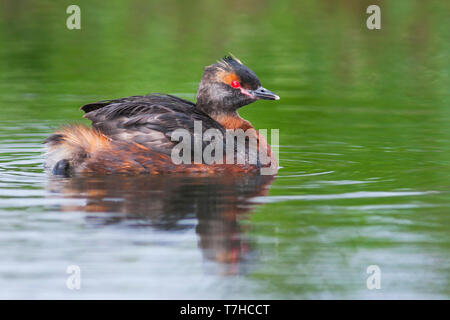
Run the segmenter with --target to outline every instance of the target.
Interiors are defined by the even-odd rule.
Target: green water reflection
[[[243,276],[234,279],[242,291],[200,292],[197,296],[292,298],[450,298],[449,229],[450,146],[449,43],[450,35],[449,2],[432,0],[376,1],[357,0],[283,1],[76,1],[82,12],[82,30],[70,30],[65,27],[66,10],[71,1],[3,1],[0,5],[0,157],[0,213],[23,210],[23,198],[13,195],[11,190],[44,189],[46,181],[39,152],[39,141],[57,125],[67,122],[83,122],[78,106],[97,100],[154,92],[167,92],[193,100],[204,67],[230,51],[255,71],[264,86],[281,95],[278,103],[261,101],[242,109],[241,114],[259,128],[280,128],[280,171],[267,196],[256,197],[253,214],[239,221],[259,251],[259,263]],[[378,264],[383,272],[382,291],[366,290],[366,266]],[[375,2],[381,6],[382,30],[372,31],[365,27],[366,7]],[[45,212],[48,207],[37,205],[26,210]],[[32,179],[15,182],[13,176]]]

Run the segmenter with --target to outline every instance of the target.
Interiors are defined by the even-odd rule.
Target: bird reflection
[[[87,216],[87,222],[96,225],[107,225],[126,221],[129,227],[148,227],[171,232],[194,227],[199,238],[198,245],[204,257],[229,267],[227,272],[235,273],[236,265],[247,258],[252,251],[250,243],[245,237],[245,229],[238,223],[243,214],[250,213],[254,205],[248,201],[253,197],[266,195],[274,177],[256,175],[238,176],[233,175],[209,177],[165,175],[153,176],[84,176],[68,178],[54,178],[49,181],[49,189],[67,198],[87,199],[83,206],[62,205],[61,211],[84,211],[90,213],[106,213]],[[188,223],[193,220],[197,223]]]

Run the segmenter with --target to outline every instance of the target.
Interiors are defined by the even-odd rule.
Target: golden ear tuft
[[[229,85],[234,81],[240,82],[241,81],[239,77],[238,77],[236,73],[232,72],[231,73],[227,73],[222,76],[222,82],[228,85]]]
[[[243,63],[235,56],[231,53],[229,53],[228,56],[229,57],[231,58],[240,64],[243,65]]]

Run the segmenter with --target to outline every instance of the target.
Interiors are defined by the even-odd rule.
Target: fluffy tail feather
[[[62,175],[69,175],[75,168],[80,169],[84,167],[83,164],[93,153],[108,149],[110,143],[108,139],[97,130],[81,125],[69,125],[61,128],[44,141],[47,150],[46,157],[45,166],[47,170],[51,170],[53,174]]]

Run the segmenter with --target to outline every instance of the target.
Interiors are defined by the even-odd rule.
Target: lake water
[[[232,6],[226,1],[211,4],[176,1],[114,1],[102,3],[78,1],[82,14],[82,30],[66,29],[66,4],[47,0],[36,2],[2,1],[0,12],[0,298],[227,299],[319,299],[450,298],[450,157],[449,36],[448,3],[437,1],[382,1],[382,30],[370,31],[365,27],[366,9],[373,1],[251,1]],[[281,101],[259,101],[242,109],[241,114],[258,128],[280,129],[280,169],[277,176],[207,177],[166,176],[122,176],[54,178],[43,171],[43,139],[64,123],[86,123],[78,107],[92,101],[162,91],[193,100],[203,67],[231,51],[257,73],[263,85],[281,96]],[[68,290],[66,268],[72,264],[81,267],[81,290]],[[368,266],[377,265],[381,273],[381,289],[369,290],[366,285]]]

